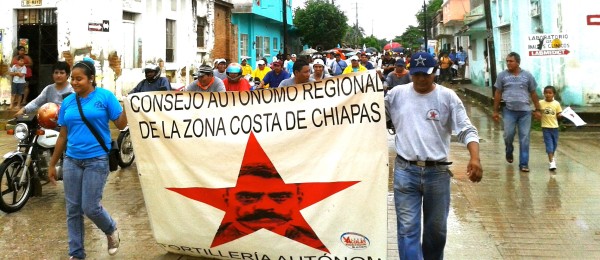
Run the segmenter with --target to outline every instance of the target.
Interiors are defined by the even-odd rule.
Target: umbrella
[[[391,42],[391,43],[386,44],[383,49],[385,50],[389,50],[397,47],[401,47],[403,46],[399,43],[395,42]]]
[[[366,47],[366,52],[369,53],[375,53],[379,51],[375,48],[373,47],[368,47],[367,49]]]
[[[403,47],[396,47],[391,50],[394,52],[398,52],[396,53],[404,52],[405,48]]]
[[[318,52],[317,50],[310,48],[306,49],[305,49],[298,54],[302,55],[311,55]]]

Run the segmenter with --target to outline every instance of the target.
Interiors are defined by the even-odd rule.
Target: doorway
[[[56,9],[26,9],[24,10],[17,10],[18,23],[17,40],[18,44],[27,44],[28,55],[32,58],[34,64],[32,68],[32,76],[29,80],[29,94],[27,98],[27,103],[37,97],[44,87],[53,83],[52,74],[52,67],[58,60],[57,37]]]

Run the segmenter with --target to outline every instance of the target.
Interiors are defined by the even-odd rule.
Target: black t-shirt
[[[386,76],[395,69],[395,64],[396,60],[392,58],[387,59],[383,58],[385,59],[382,59],[382,66],[384,75]]]

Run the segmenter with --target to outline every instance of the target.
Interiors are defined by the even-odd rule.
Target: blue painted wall
[[[470,42],[471,52],[469,56],[469,66],[470,78],[473,84],[482,87],[489,87],[491,92],[491,86],[486,86],[485,79],[486,74],[485,73],[486,67],[484,54],[483,53],[486,48],[486,34],[481,32],[480,32],[470,34]]]
[[[236,13],[232,14],[232,23],[238,26],[238,39],[239,45],[238,47],[240,59],[238,62],[241,62],[242,51],[242,47],[241,34],[248,34],[248,42],[246,44],[250,58],[248,63],[255,69],[257,60],[265,56],[270,63],[275,55],[284,51],[281,49],[283,38],[283,26],[282,1],[278,0],[260,0],[260,7],[255,0],[253,0],[252,13]],[[256,36],[269,37],[269,49],[262,55],[258,55],[255,46]],[[288,5],[287,10],[288,31],[293,27],[292,10]],[[272,45],[277,38],[277,46]]]

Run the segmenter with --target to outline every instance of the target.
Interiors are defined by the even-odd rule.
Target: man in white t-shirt
[[[471,124],[463,104],[454,91],[434,83],[436,63],[432,55],[425,52],[417,52],[411,57],[410,66],[411,83],[397,86],[388,92],[385,98],[386,111],[393,124],[395,131],[395,143],[396,157],[394,171],[394,197],[397,216],[399,259],[442,259],[446,240],[447,225],[450,203],[450,180],[452,175],[448,168],[450,141],[452,132],[457,133],[458,141],[466,145],[471,157],[467,165],[467,175],[472,182],[479,182],[482,177],[482,169],[479,157],[479,139],[477,129]]]

